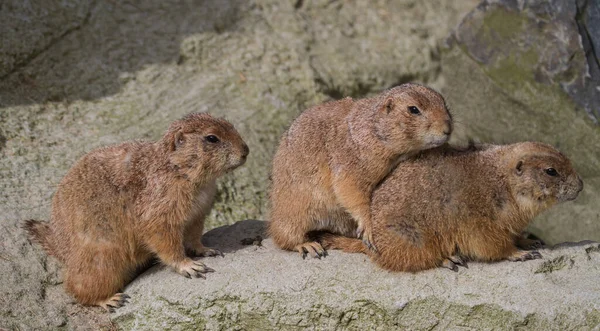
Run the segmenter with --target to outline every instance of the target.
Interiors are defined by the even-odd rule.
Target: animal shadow
[[[216,248],[220,250],[224,253],[231,253],[243,248],[253,245],[260,246],[263,239],[266,239],[266,222],[259,220],[245,220],[234,223],[233,225],[224,226],[211,230],[204,234],[202,241],[205,246]]]

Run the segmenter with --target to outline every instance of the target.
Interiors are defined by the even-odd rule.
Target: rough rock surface
[[[11,73],[17,70],[20,66],[25,65],[34,58],[53,46],[55,42],[84,25],[91,14],[91,0],[76,1],[72,0],[48,0],[42,5],[30,1],[14,0],[8,0],[0,2],[0,79],[4,78]]]
[[[110,329],[114,327],[108,315],[98,309],[85,307],[75,304],[62,288],[62,277],[60,263],[53,258],[48,257],[38,245],[32,245],[26,237],[18,222],[8,221],[3,221],[0,226],[0,330],[4,328],[10,330],[44,330],[61,328],[85,330]]]
[[[418,273],[392,273],[379,269],[363,255],[330,251],[330,255],[322,260],[310,259],[302,260],[299,254],[280,250],[274,247],[270,239],[257,241],[255,236],[263,236],[265,221],[248,220],[209,231],[204,237],[205,244],[223,250],[225,257],[205,258],[204,263],[216,270],[206,280],[185,278],[162,266],[154,266],[139,276],[124,291],[132,297],[129,304],[109,316],[98,308],[80,307],[63,292],[56,261],[45,257],[40,248],[31,246],[17,227],[10,226],[6,229],[12,236],[6,239],[16,242],[11,250],[0,258],[0,267],[9,271],[0,274],[3,283],[15,278],[30,277],[35,273],[45,275],[44,282],[32,288],[30,283],[19,285],[1,299],[5,300],[0,327],[21,330],[65,327],[69,329],[99,329],[156,330],[160,329],[253,330],[281,329],[286,330],[311,329],[322,330],[345,329],[448,329],[591,330],[600,327],[600,284],[597,279],[600,268],[600,244],[593,242],[572,243],[541,250],[544,259],[526,262],[470,263],[468,269],[461,268],[458,273],[442,268]],[[41,302],[41,307],[36,304],[22,305],[23,297],[30,302]]]
[[[526,262],[470,263],[468,269],[461,268],[457,273],[442,268],[418,273],[392,273],[379,269],[363,255],[331,251],[329,256],[321,260],[311,259],[302,260],[299,254],[280,250],[274,247],[270,239],[263,240],[261,245],[242,245],[246,238],[248,243],[263,233],[265,222],[249,220],[212,230],[204,236],[205,244],[225,251],[225,258],[205,258],[204,263],[217,270],[204,280],[185,278],[161,266],[153,266],[126,288],[125,292],[132,297],[129,304],[110,316],[113,326],[130,330],[188,329],[209,330],[262,330],[275,329],[290,330],[307,329],[326,330],[341,329],[360,330],[367,329],[388,330],[397,328],[445,330],[451,328],[479,329],[560,330],[591,330],[600,326],[600,284],[598,280],[600,261],[600,244],[592,242],[564,244],[554,248],[541,250],[544,259]],[[52,285],[52,292],[59,291]]]
[[[456,109],[457,131],[454,138],[460,140],[469,137],[481,142],[506,143],[527,140],[543,141],[557,147],[574,161],[575,167],[584,180],[585,189],[575,203],[556,208],[538,218],[532,226],[532,232],[550,243],[588,239],[600,240],[600,147],[600,127],[596,124],[600,114],[600,77],[598,71],[598,48],[592,47],[589,41],[597,37],[594,33],[600,10],[600,1],[578,1],[579,8],[575,1],[547,0],[531,1],[487,0],[481,2],[475,10],[468,14],[448,40],[448,45],[442,51],[442,75],[453,82],[445,85],[443,92],[451,106]]]

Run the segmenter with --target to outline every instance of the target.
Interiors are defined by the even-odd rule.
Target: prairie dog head
[[[509,176],[513,193],[518,203],[523,207],[539,212],[557,203],[575,199],[583,188],[583,182],[572,166],[570,160],[553,147],[542,143],[532,142],[514,144],[512,152],[509,157]]]
[[[171,124],[163,139],[164,146],[167,151],[171,163],[190,179],[197,179],[205,175],[219,176],[244,164],[249,153],[248,147],[231,123],[223,119],[216,118],[206,113],[192,113]]]
[[[380,100],[377,104],[375,129],[379,139],[394,152],[401,153],[413,152],[439,146],[447,142],[453,129],[452,118],[446,106],[444,98],[437,92],[425,86],[409,83],[391,89],[380,96]]]

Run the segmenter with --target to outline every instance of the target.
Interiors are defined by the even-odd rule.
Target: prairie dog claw
[[[295,247],[295,250],[299,252],[302,256],[303,259],[305,259],[307,255],[310,255],[314,258],[322,259],[320,258],[325,257],[328,255],[326,251],[321,245],[320,243],[314,242],[308,242],[299,245]]]
[[[518,251],[511,256],[507,259],[514,262],[518,261],[524,261],[537,259],[541,259],[542,255],[537,251]]]
[[[175,271],[180,274],[187,278],[191,278],[193,276],[197,278],[206,278],[203,273],[214,272],[214,269],[207,267],[200,261],[195,261],[191,259],[188,259],[183,262],[175,266]]]

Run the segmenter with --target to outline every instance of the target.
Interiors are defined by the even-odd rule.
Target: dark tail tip
[[[31,239],[38,241],[39,235],[39,227],[42,225],[40,221],[29,219],[30,220],[25,220],[23,223],[22,228],[27,232]]]
[[[39,243],[48,253],[52,253],[52,249],[49,243],[48,238],[51,230],[47,222],[44,222],[30,219],[23,222],[22,228],[27,232],[30,239],[35,242]]]
[[[36,220],[30,219],[24,221],[22,227],[28,234],[32,239],[35,237],[36,237],[36,228],[37,226],[40,222]]]

